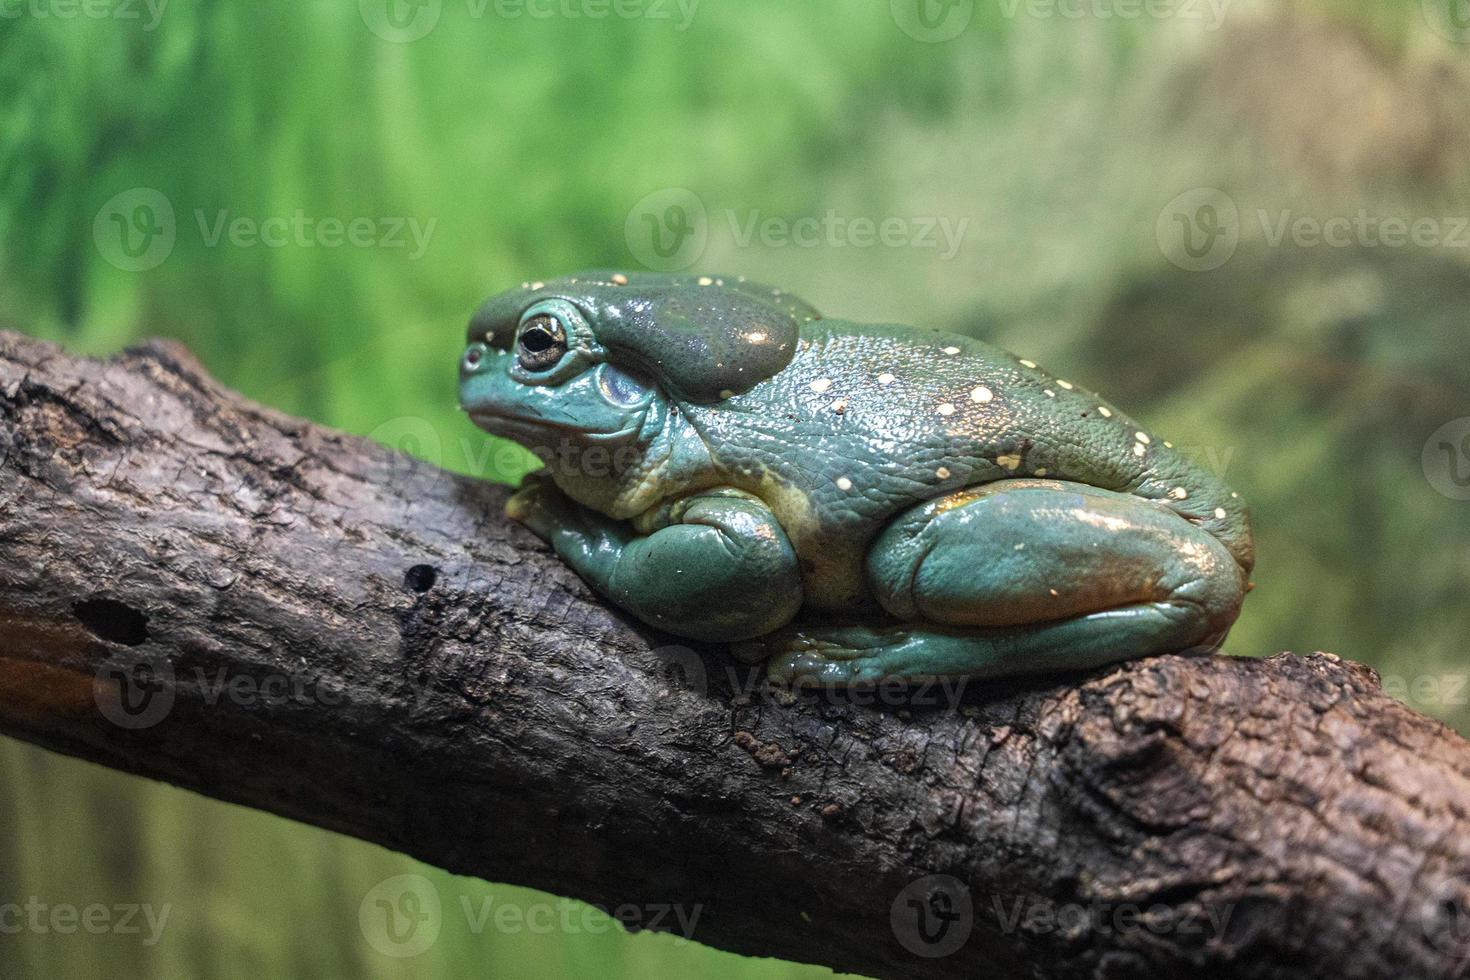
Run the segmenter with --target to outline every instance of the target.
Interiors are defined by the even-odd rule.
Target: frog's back
[[[853,592],[857,572],[850,567],[887,520],[911,506],[969,486],[1010,478],[1044,478],[1082,483],[1158,501],[1219,538],[1248,572],[1252,562],[1248,516],[1240,499],[1211,474],[1106,401],[1027,360],[968,336],[906,327],[820,320],[804,324],[795,356],[783,371],[706,415],[704,424],[720,428],[721,459],[734,479],[761,493],[778,513],[803,558],[844,580],[834,592]]]

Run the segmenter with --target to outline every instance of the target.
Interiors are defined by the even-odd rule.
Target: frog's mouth
[[[642,427],[641,419],[614,430],[591,430],[563,421],[537,414],[531,409],[524,415],[512,414],[501,411],[467,410],[468,416],[475,425],[491,433],[509,438],[524,445],[531,444],[550,433],[562,434],[583,441],[596,444],[625,442],[634,438]]]

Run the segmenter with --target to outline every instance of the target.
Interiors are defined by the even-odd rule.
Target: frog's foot
[[[1223,639],[1223,633],[1170,643],[1167,636],[1188,634],[1193,627],[1166,611],[1142,607],[1104,612],[1043,626],[971,629],[922,624],[901,624],[884,627],[791,627],[736,646],[735,657],[749,663],[767,658],[767,675],[773,682],[796,687],[840,687],[889,681],[922,682],[941,677],[980,678],[1089,669],[1170,649],[1174,652],[1214,650]]]
[[[893,625],[834,627],[791,626],[759,641],[771,657],[770,676],[787,682],[838,685],[890,679],[914,680],[942,676],[978,677],[1088,669],[1117,661],[1217,644],[1238,614],[1245,583],[1244,572],[1219,540],[1163,505],[1132,496],[1060,481],[1013,480],[965,490],[915,508],[896,519],[877,539],[866,563],[870,588],[895,621]]]

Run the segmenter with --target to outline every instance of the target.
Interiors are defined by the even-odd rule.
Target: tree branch
[[[537,541],[501,517],[505,489],[409,462],[378,446],[258,407],[219,387],[180,347],[155,343],[105,362],[72,357],[41,342],[3,333],[0,347],[0,731],[71,754],[374,841],[452,870],[618,907],[676,906],[697,916],[692,937],[715,947],[885,977],[1363,977],[1465,976],[1470,955],[1470,749],[1457,735],[1384,696],[1372,671],[1325,655],[1247,659],[1163,656],[1087,675],[1017,684],[829,694],[773,691],[718,649],[689,651],[611,611]],[[969,885],[938,898],[933,875]]]

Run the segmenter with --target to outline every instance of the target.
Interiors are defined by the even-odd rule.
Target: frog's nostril
[[[469,348],[466,352],[463,359],[464,367],[468,370],[472,371],[476,369],[481,365],[484,355],[483,350],[478,344]]]

